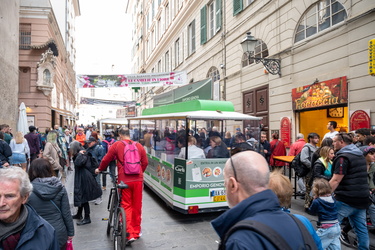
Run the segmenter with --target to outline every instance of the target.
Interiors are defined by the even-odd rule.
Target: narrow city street
[[[143,193],[142,237],[126,249],[144,250],[149,249],[217,249],[219,239],[215,232],[209,222],[222,213],[213,213],[190,215],[181,214],[171,209],[156,195],[146,186]],[[108,215],[107,206],[109,191],[109,186],[106,191],[103,191],[103,203],[99,205],[90,202],[92,223],[84,226],[75,226],[75,237],[73,241],[74,248],[78,250],[93,249],[113,249],[112,242],[106,235],[107,219]],[[297,199],[292,198],[292,213],[296,213],[304,215],[315,225],[316,217],[307,214],[303,212],[303,200],[297,197]],[[67,174],[66,185],[71,203],[73,197],[72,192],[74,171]],[[369,233],[371,245],[375,246],[375,234]],[[352,249],[342,245],[342,249]],[[71,212],[75,212],[74,207]]]

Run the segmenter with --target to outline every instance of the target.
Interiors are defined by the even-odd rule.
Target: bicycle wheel
[[[109,215],[107,227],[107,236],[109,237],[111,234],[111,229],[113,228],[114,220],[114,216],[115,208],[117,201],[117,197],[116,192],[113,188],[111,191],[109,203],[108,208],[109,206]]]
[[[114,249],[125,250],[126,245],[127,241],[126,234],[126,217],[124,209],[121,207],[119,207],[117,211],[117,215],[114,227],[114,233],[113,231],[114,236],[114,240],[113,241],[114,245]]]

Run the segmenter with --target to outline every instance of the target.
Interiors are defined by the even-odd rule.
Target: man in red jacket
[[[125,209],[126,215],[126,228],[127,230],[129,243],[136,240],[140,237],[141,227],[142,201],[143,181],[143,173],[146,169],[148,164],[148,159],[145,151],[142,145],[138,143],[136,145],[140,158],[141,166],[141,170],[139,174],[125,174],[124,169],[124,150],[125,146],[124,142],[127,143],[132,142],[130,139],[130,133],[128,128],[121,128],[119,131],[120,140],[114,143],[102,160],[98,169],[95,170],[96,173],[106,170],[110,162],[117,159],[118,182],[122,181],[130,187],[126,189],[122,189],[122,195],[121,206]]]

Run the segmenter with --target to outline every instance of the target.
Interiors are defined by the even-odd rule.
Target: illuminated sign
[[[312,109],[322,107],[322,108],[337,105],[347,104],[348,98],[348,92],[347,81],[346,77],[342,77],[320,82],[314,82],[313,84],[300,87],[292,89],[293,110],[299,110]]]

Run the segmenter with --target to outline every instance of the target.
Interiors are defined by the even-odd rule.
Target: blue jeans
[[[368,209],[368,214],[369,214],[372,225],[375,226],[375,205],[373,204],[371,204]]]
[[[341,229],[339,223],[336,223],[335,225],[325,229],[321,228],[319,228],[316,232],[320,239],[321,239],[322,247],[324,249],[328,249],[332,250],[337,249],[341,249],[341,245],[339,237],[340,237]]]
[[[369,239],[367,227],[366,222],[366,209],[359,209],[352,207],[347,204],[343,202],[337,201],[336,206],[337,206],[338,214],[338,219],[341,225],[343,218],[348,217],[349,221],[351,225],[354,229],[358,240],[358,249],[369,249]]]

